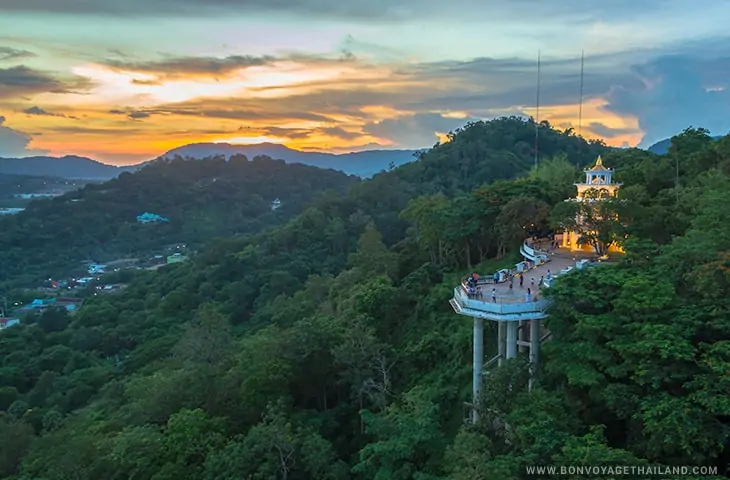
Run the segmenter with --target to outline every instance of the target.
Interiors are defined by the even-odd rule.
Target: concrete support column
[[[533,371],[536,371],[539,361],[539,355],[541,332],[541,320],[530,320],[530,360],[531,366]]]
[[[506,357],[506,326],[505,322],[499,321],[498,324],[498,353],[499,357],[498,362],[498,366],[502,366],[503,362]]]
[[[484,354],[483,350],[484,346],[484,328],[483,319],[479,318],[474,318],[473,329],[473,397],[472,420],[475,424],[478,420],[478,413],[477,409],[478,403],[478,398],[481,386]]]
[[[506,358],[509,359],[517,357],[517,338],[518,322],[514,321],[506,322]]]
[[[529,342],[529,321],[520,321],[519,336],[519,340],[523,342]],[[528,353],[528,347],[523,345],[519,345],[519,353]]]
[[[531,376],[528,384],[528,388],[531,392],[533,386],[534,380],[537,374],[537,370],[539,365],[539,357],[540,341],[542,334],[542,326],[540,320],[530,320],[530,370]]]

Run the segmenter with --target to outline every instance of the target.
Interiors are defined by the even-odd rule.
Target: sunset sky
[[[244,0],[0,0],[0,157],[78,154],[109,163],[128,164],[151,159],[174,147],[194,142],[281,143],[296,149],[340,152],[378,148],[420,148],[432,146],[443,134],[471,120],[506,115],[535,115],[536,51],[542,54],[541,118],[559,126],[577,128],[581,50],[585,51],[583,135],[602,138],[611,145],[648,145],[692,125],[707,127],[716,135],[730,131],[730,2],[726,0],[603,0],[562,0],[554,3],[541,0]]]

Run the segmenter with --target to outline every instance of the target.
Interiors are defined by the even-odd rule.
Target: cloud
[[[345,140],[353,140],[363,136],[363,132],[356,132],[348,131],[342,128],[338,127],[323,127],[318,129],[318,131],[328,136],[337,138]]]
[[[101,149],[160,149],[172,142],[224,141],[242,137],[279,139],[293,148],[348,150],[372,144],[406,148],[422,148],[434,144],[442,135],[472,120],[508,115],[533,115],[536,92],[536,59],[520,57],[459,59],[420,62],[399,56],[397,50],[347,39],[335,55],[278,53],[251,55],[244,50],[235,55],[220,56],[158,55],[145,58],[104,50],[115,59],[98,62],[99,55],[85,55],[95,62],[72,66],[72,71],[97,83],[85,96],[68,96],[76,107],[62,108],[64,96],[55,104],[44,97],[35,100],[44,106],[26,110],[27,116],[59,111],[85,116],[84,125],[73,131],[43,126],[43,145],[94,144],[98,137]],[[728,130],[727,82],[730,77],[730,65],[726,53],[730,39],[720,38],[670,46],[585,56],[583,134],[605,137],[614,145],[638,142],[644,130],[647,143],[667,137],[691,125],[708,127],[720,134]],[[577,125],[580,73],[580,56],[556,58],[544,54],[541,66],[541,117],[563,128]],[[13,99],[50,91],[68,91],[75,80],[21,66],[0,71],[0,98]],[[376,53],[373,57],[359,54],[362,48]],[[79,133],[71,141],[61,133]],[[30,123],[20,124],[28,132]]]
[[[53,114],[39,107],[35,106],[23,110],[23,113],[25,113],[29,115],[50,116],[55,116],[55,114]]]
[[[598,122],[591,122],[586,128],[591,132],[603,138],[608,138],[608,139],[623,135],[640,133],[636,129],[632,128],[612,128],[607,126],[602,123]]]
[[[402,68],[399,73],[418,78],[433,90],[434,94],[419,98],[407,103],[403,107],[417,110],[427,108],[439,110],[467,110],[489,116],[493,110],[519,106],[533,107],[536,101],[537,85],[537,70],[536,59],[505,58],[499,59],[485,57],[466,61],[450,61],[426,63]],[[541,61],[541,76],[540,95],[545,105],[562,105],[578,103],[580,92],[580,58],[574,58]],[[584,78],[584,99],[603,96],[618,84],[633,88],[641,86],[641,80],[626,66],[617,68],[616,61],[605,56],[587,57]],[[447,89],[432,88],[440,84],[450,85]]]
[[[130,82],[137,85],[161,85],[163,81],[197,79],[222,79],[255,67],[275,67],[281,63],[306,65],[312,68],[316,68],[347,63],[353,63],[357,60],[351,52],[343,50],[336,56],[311,55],[300,53],[291,53],[282,56],[266,55],[261,56],[245,55],[232,55],[223,57],[203,56],[179,56],[163,55],[159,59],[135,60],[125,56],[120,59],[108,59],[98,62],[98,64],[115,72],[138,74],[148,78],[135,78]]]
[[[399,145],[411,148],[419,148],[436,143],[439,139],[438,133],[445,134],[462,126],[473,119],[457,118],[448,118],[436,113],[408,115],[366,124],[362,129],[367,133],[376,137],[384,139],[397,140]]]
[[[257,66],[262,66],[273,62],[276,58],[272,56],[264,56],[258,57],[246,55],[234,55],[222,58],[212,57],[175,57],[171,56],[158,60],[140,61],[120,60],[106,60],[100,63],[118,71],[145,73],[156,75],[163,75],[167,78],[226,75],[239,70]],[[134,82],[141,84],[149,84],[152,80],[135,79]]]
[[[46,131],[50,133],[67,134],[90,135],[113,137],[120,137],[120,130],[116,128],[105,128],[81,125],[56,125],[48,128]],[[141,128],[127,128],[123,132],[128,135],[141,135],[146,132]]]
[[[311,137],[326,137],[335,138],[347,141],[351,141],[365,136],[366,133],[359,131],[350,131],[340,127],[324,127],[302,128],[264,127],[248,127],[240,127],[237,131],[248,136],[272,137],[290,139],[307,139]]]
[[[565,0],[561,2],[535,2],[531,0],[453,0],[447,3],[430,0],[406,0],[395,3],[389,0],[350,0],[346,2],[339,0],[248,0],[244,2],[237,0],[157,0],[129,0],[122,2],[114,0],[97,0],[93,2],[74,0],[3,0],[4,12],[47,13],[70,15],[107,15],[137,17],[193,17],[206,16],[221,17],[234,15],[263,13],[322,18],[332,18],[393,23],[416,19],[445,18],[473,18],[474,12],[478,11],[486,18],[498,20],[512,20],[516,18],[542,20],[549,14],[553,18],[560,16],[575,20],[599,18],[607,22],[630,18],[637,15],[637,10],[651,12],[667,8],[663,0],[614,0],[597,3],[586,0]],[[688,0],[675,0],[681,4],[687,5]]]
[[[213,119],[263,122],[269,122],[287,120],[300,120],[310,122],[333,122],[330,117],[299,108],[295,105],[290,106],[274,99],[261,101],[249,100],[242,98],[209,98],[205,99],[196,99],[185,102],[159,105],[153,108],[143,109],[146,114],[153,115],[192,116]],[[113,110],[114,114],[121,110]]]
[[[30,135],[17,131],[9,127],[5,126],[6,117],[0,115],[0,157],[19,157],[42,154],[45,152],[38,150],[30,150],[27,148],[33,138]]]
[[[620,84],[607,95],[608,104],[607,109],[620,115],[632,115],[637,117],[641,130],[645,133],[641,145],[646,146],[677,133],[690,126],[707,128],[714,134],[727,134],[730,128],[730,57],[726,56],[698,58],[687,55],[672,55],[660,57],[634,67],[635,75],[643,80],[640,86],[627,87]]]
[[[149,118],[155,113],[161,113],[157,111],[148,111],[129,109],[127,109],[113,109],[108,112],[113,115],[125,115],[129,119],[138,121],[144,119]]]
[[[76,116],[66,115],[62,113],[58,113],[50,112],[42,108],[37,106],[33,106],[25,109],[21,112],[27,115],[34,116],[46,116],[63,118],[78,119]]]
[[[433,144],[444,134],[473,120],[498,116],[530,114],[536,90],[536,60],[515,58],[479,58],[467,61],[449,61],[408,64],[373,65],[355,57],[348,57],[344,62],[325,57],[301,56],[301,69],[310,72],[323,65],[336,70],[330,78],[301,81],[296,77],[266,74],[268,84],[259,85],[255,73],[245,79],[255,86],[245,87],[234,97],[200,97],[176,103],[156,103],[147,107],[114,108],[110,113],[139,120],[155,116],[176,117],[197,117],[201,120],[242,121],[251,124],[246,136],[274,137],[322,144],[330,139],[351,144],[382,143],[411,148],[420,148]],[[547,59],[543,62],[541,94],[548,117],[551,105],[574,105],[578,101],[580,81],[580,58],[567,59]],[[605,97],[617,84],[635,88],[644,83],[627,65],[618,69],[610,56],[588,58],[584,92],[586,99]],[[239,56],[219,59],[181,57],[173,61],[123,62],[127,69],[137,68],[143,74],[176,67],[189,74],[225,72],[234,67],[262,63],[253,61],[239,62],[225,59],[253,57]],[[612,136],[638,134],[635,128],[593,121],[595,129]],[[161,88],[174,89],[174,80],[168,80]],[[274,65],[280,58],[266,57]],[[289,126],[293,121],[305,125],[296,127]],[[568,127],[571,121],[561,121]],[[136,95],[130,91],[130,100]]]
[[[308,137],[312,134],[312,129],[300,128],[265,127],[252,127],[249,126],[245,127],[240,127],[237,131],[247,136],[259,136],[283,138],[296,139],[303,139]]]
[[[16,60],[34,57],[37,55],[29,51],[0,46],[0,61]]]
[[[140,111],[136,111],[128,114],[128,118],[132,119],[133,120],[138,120],[148,118],[152,115],[151,114],[146,112]]]
[[[89,88],[90,82],[85,78],[76,76],[66,79],[58,78],[52,74],[33,69],[26,66],[21,65],[4,69],[0,68],[0,99],[6,98],[23,97],[36,94],[49,92],[52,93],[68,93]]]

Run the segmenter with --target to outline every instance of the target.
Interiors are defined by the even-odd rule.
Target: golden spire
[[[591,171],[604,171],[609,170],[603,165],[603,161],[601,156],[599,155],[594,166],[589,169]]]

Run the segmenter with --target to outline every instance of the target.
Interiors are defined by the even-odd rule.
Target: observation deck
[[[549,287],[553,279],[576,268],[580,269],[588,261],[580,258],[579,253],[562,248],[541,250],[525,241],[519,250],[526,260],[504,274],[513,276],[512,289],[509,280],[495,283],[492,277],[480,277],[476,286],[481,288],[481,294],[469,294],[469,288],[465,281],[455,288],[450,303],[455,312],[461,315],[493,321],[504,322],[517,322],[527,320],[541,320],[547,316],[546,311],[550,304],[549,300],[542,298],[540,287]],[[520,287],[520,277],[524,278]]]

